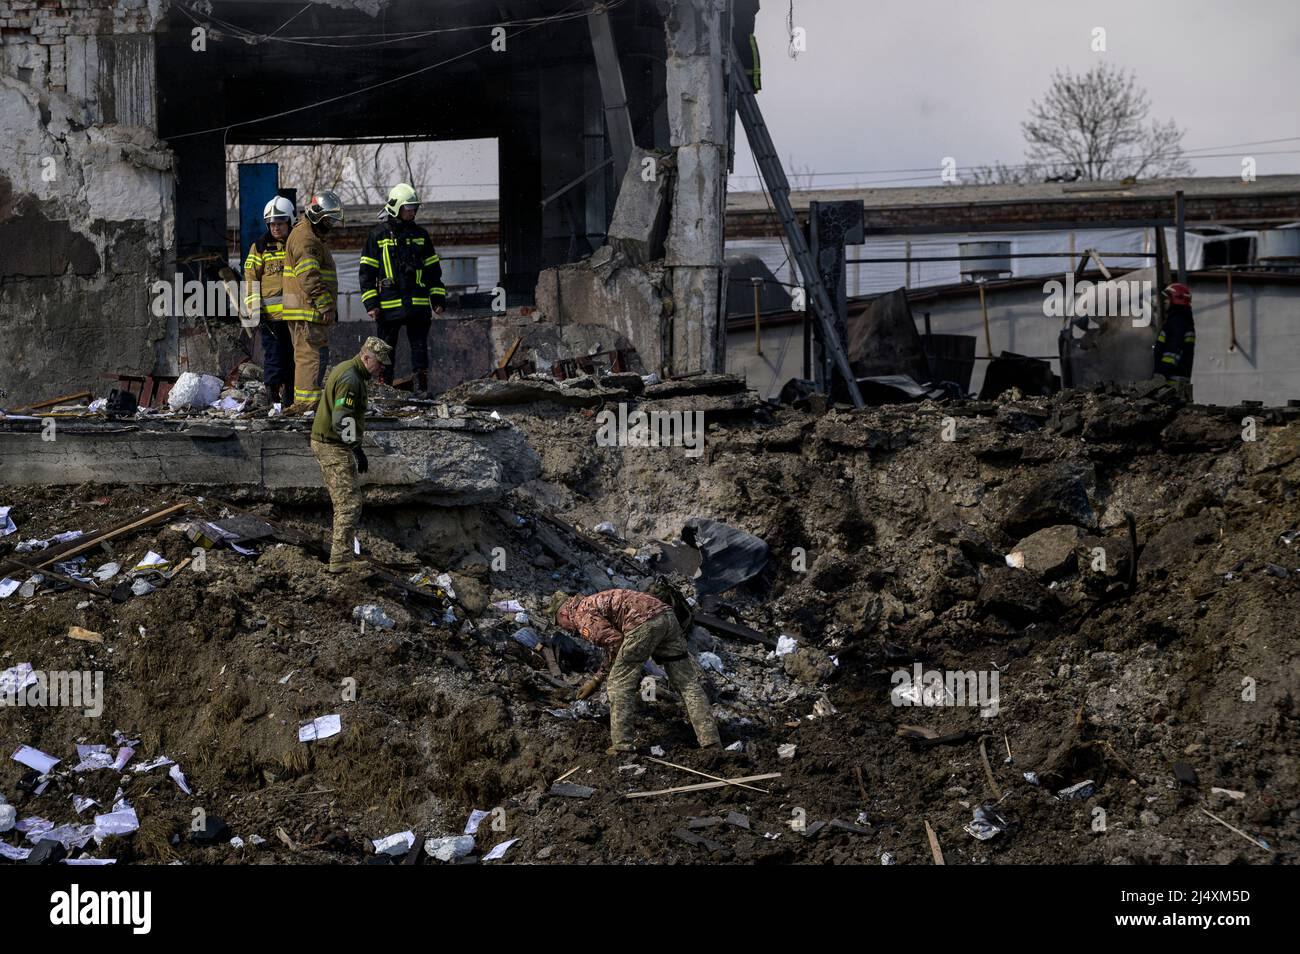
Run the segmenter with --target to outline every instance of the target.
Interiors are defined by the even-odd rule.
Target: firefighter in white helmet
[[[263,216],[268,230],[252,244],[244,264],[245,302],[250,316],[259,324],[263,355],[264,378],[271,404],[290,404],[293,392],[293,346],[288,327],[283,319],[283,278],[286,242],[295,216],[294,204],[286,197],[277,196],[265,204]]]
[[[370,233],[362,250],[359,266],[359,280],[363,303],[372,319],[376,321],[378,335],[396,352],[401,328],[406,327],[415,390],[425,392],[428,388],[428,339],[433,313],[442,314],[446,296],[439,258],[428,231],[414,222],[421,200],[412,185],[400,183],[390,190],[382,221]],[[380,371],[383,383],[392,384],[392,365]]]

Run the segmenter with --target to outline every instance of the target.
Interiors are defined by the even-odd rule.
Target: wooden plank
[[[186,500],[178,503],[158,508],[140,517],[107,530],[78,538],[65,546],[58,547],[56,552],[45,551],[46,554],[42,560],[34,565],[34,569],[43,572],[44,568],[71,558],[127,533],[166,519],[185,510],[191,506],[191,501]],[[18,562],[8,557],[4,565]]]
[[[102,598],[109,598],[109,593],[96,586],[84,583],[73,578],[48,569],[39,569],[23,561],[10,557],[8,563],[19,567],[32,573],[39,573],[44,576],[63,582],[81,590],[91,593]]]
[[[79,400],[92,398],[91,391],[81,391],[30,404],[12,413],[26,413],[38,409],[55,406],[61,404]]]
[[[1000,801],[1003,796],[996,782],[992,772],[991,767],[986,748],[986,737],[981,735],[980,742],[980,752],[987,781],[994,798]]]
[[[518,336],[514,341],[496,367],[499,370],[506,369],[513,357],[522,341],[522,336]]]
[[[946,865],[936,834],[928,821],[926,819],[924,823],[933,859],[936,865]]]
[[[707,613],[695,612],[693,616],[695,623],[711,631],[726,635],[750,640],[770,648],[775,648],[777,644],[776,640],[752,628],[724,620],[719,617]]]
[[[662,765],[676,768],[701,777],[747,789],[765,794],[771,794],[770,792],[744,783],[736,782],[706,773],[650,756],[646,756],[647,760]]]
[[[1235,827],[1202,807],[1201,811],[1213,820],[1256,845],[1256,846],[1272,853],[1273,849],[1240,829]]]
[[[692,792],[732,786],[738,783],[745,783],[769,780],[781,777],[781,773],[768,773],[757,775],[741,777],[717,782],[709,782],[652,791],[626,793],[625,798],[638,798],[685,792]]]

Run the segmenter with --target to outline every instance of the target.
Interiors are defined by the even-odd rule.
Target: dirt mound
[[[372,857],[367,841],[407,829],[430,838],[461,833],[472,810],[486,811],[475,853],[515,837],[507,862],[929,862],[928,821],[949,862],[1217,863],[1294,861],[1300,827],[1295,620],[1300,609],[1300,424],[1293,415],[1260,411],[1257,441],[1241,439],[1240,414],[1089,391],[1055,398],[806,413],[769,407],[711,422],[702,458],[672,447],[599,447],[597,408],[571,409],[547,400],[503,409],[540,455],[543,472],[501,507],[440,514],[394,508],[367,510],[362,540],[384,572],[330,578],[318,557],[328,514],[267,504],[252,512],[282,531],[244,555],[222,547],[146,594],[118,603],[72,588],[0,599],[2,668],[103,672],[103,715],[92,719],[69,707],[0,707],[0,738],[10,751],[26,744],[62,760],[39,795],[37,775],[11,759],[0,768],[0,792],[26,817],[78,825],[122,796],[139,812],[140,832],[87,845],[87,854],[130,861],[359,862]],[[700,607],[725,622],[796,640],[793,653],[697,626],[691,651],[716,653],[722,670],[705,673],[728,753],[700,753],[665,680],[641,711],[641,738],[677,764],[726,778],[779,773],[748,788],[726,787],[633,799],[624,795],[708,781],[642,756],[608,757],[604,694],[574,703],[572,684],[597,662],[584,643],[556,636],[535,617],[553,590],[644,584],[673,565],[683,525],[702,516],[763,538],[771,553],[762,573]],[[85,487],[6,500],[21,531],[0,541],[0,559],[21,539],[103,527],[161,502],[131,489]],[[89,571],[114,558],[129,570],[150,549],[177,564],[193,547],[179,530],[157,524],[88,554]],[[75,772],[77,745],[114,744],[113,730],[138,743],[127,769]],[[246,847],[192,841],[195,810],[223,819]],[[334,713],[342,720],[337,736],[300,743],[298,726]],[[137,766],[162,754],[180,764],[190,796],[166,772]],[[355,607],[377,605],[392,626],[360,625]],[[514,635],[528,626],[548,642],[549,659]],[[458,594],[450,604],[432,580],[445,570]],[[102,644],[68,639],[72,625],[102,634]],[[1268,845],[1262,847],[1206,817],[1207,810]],[[77,815],[72,796],[93,797],[102,807]],[[229,514],[209,499],[185,516]],[[532,618],[489,605],[515,599]]]

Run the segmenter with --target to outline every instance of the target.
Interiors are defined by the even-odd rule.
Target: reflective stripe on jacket
[[[311,224],[304,216],[295,226],[287,239],[285,251],[282,317],[286,320],[321,321],[323,312],[337,309],[337,276],[334,259],[325,244],[312,228]]]
[[[367,310],[376,309],[396,317],[406,309],[428,309],[442,306],[446,296],[439,257],[427,230],[417,224],[385,220],[371,230],[363,247],[359,262],[359,282],[363,305]]]
[[[284,262],[285,258],[285,243],[277,240],[267,231],[251,247],[244,265],[244,278],[246,289],[245,303],[250,315],[260,315],[266,320],[278,320],[282,315]]]

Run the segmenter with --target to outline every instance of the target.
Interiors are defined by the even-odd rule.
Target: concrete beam
[[[629,166],[635,146],[632,122],[628,111],[626,91],[611,22],[608,13],[598,7],[588,14],[587,19],[599,75],[606,125],[615,161],[616,181],[622,182]]]
[[[130,427],[67,425],[57,431],[53,441],[43,441],[39,430],[0,430],[0,485],[9,487],[92,484],[188,487],[195,491],[291,502],[314,502],[328,499],[305,430],[244,429],[208,424],[181,430],[153,431]],[[540,473],[540,460],[519,431],[507,426],[452,419],[432,425],[367,431],[364,444],[371,466],[362,481],[369,502],[389,504],[420,502],[440,506],[489,504]]]

